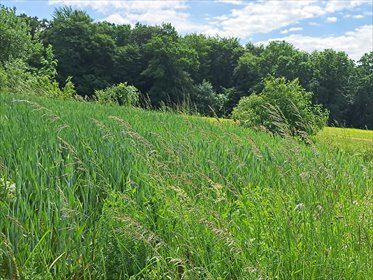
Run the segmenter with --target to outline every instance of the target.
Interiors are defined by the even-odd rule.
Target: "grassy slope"
[[[325,146],[316,147],[300,145],[289,139],[279,139],[238,127],[230,123],[213,123],[170,113],[156,113],[139,110],[41,99],[32,99],[38,103],[12,102],[12,97],[0,95],[0,173],[8,180],[16,183],[16,196],[9,194],[0,198],[0,277],[11,278],[18,274],[26,279],[127,279],[131,276],[135,279],[254,279],[262,278],[299,279],[369,279],[373,278],[372,261],[372,163],[361,157],[330,150]]]

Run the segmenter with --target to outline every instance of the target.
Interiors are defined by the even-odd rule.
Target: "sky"
[[[352,59],[358,60],[364,53],[373,51],[373,0],[270,0],[266,1],[262,0],[172,0],[156,1],[138,0],[134,1],[122,0],[103,0],[99,1],[77,0],[27,0],[0,0],[0,4],[10,7],[16,7],[18,13],[23,13],[41,18],[52,19],[54,10],[59,7],[66,5],[85,10],[95,21],[106,21],[118,24],[134,24],[138,22],[151,25],[158,25],[168,21],[174,26],[180,34],[201,33],[212,36],[233,37],[239,38],[241,43],[267,44],[273,40],[285,40],[302,50],[309,52],[329,48],[348,53]]]

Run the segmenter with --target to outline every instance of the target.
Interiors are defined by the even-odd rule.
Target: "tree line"
[[[64,85],[68,80],[72,82],[78,95],[95,98],[95,92],[119,83],[127,83],[139,89],[143,101],[156,108],[164,105],[175,106],[187,103],[202,115],[229,116],[241,98],[263,90],[265,80],[269,77],[283,77],[288,80],[298,79],[300,85],[307,91],[313,93],[312,102],[321,105],[329,111],[329,124],[333,125],[373,129],[373,51],[365,54],[356,63],[344,52],[338,52],[332,49],[310,53],[302,51],[284,41],[273,41],[266,46],[249,43],[243,46],[237,38],[212,37],[199,34],[180,35],[171,24],[152,26],[137,24],[135,26],[114,24],[106,22],[96,22],[84,11],[65,7],[57,9],[50,21],[28,16],[24,14],[15,16],[15,10],[0,7],[3,19],[5,15],[13,20],[4,21],[0,20],[0,41],[1,45],[0,62],[2,67],[19,56],[25,59],[29,71],[51,77],[57,81],[59,85]],[[10,25],[14,30],[10,31]]]

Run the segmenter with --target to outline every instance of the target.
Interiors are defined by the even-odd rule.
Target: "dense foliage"
[[[28,31],[29,31],[27,24],[23,19],[16,16],[14,9],[5,8],[0,5],[0,66],[9,61],[13,59],[20,58],[25,58],[31,50],[31,36]]]
[[[339,141],[341,134],[333,135],[333,140],[348,148],[352,155],[325,145],[299,143],[291,137],[284,138],[239,127],[230,120],[187,116],[166,111],[158,112],[132,107],[136,105],[158,108],[189,106],[192,111],[206,115],[238,117],[245,124],[284,134],[301,136],[314,133],[327,119],[319,104],[330,111],[329,123],[372,128],[373,52],[366,54],[356,63],[344,53],[330,50],[308,54],[285,42],[272,42],[267,46],[241,45],[238,39],[213,37],[196,34],[180,36],[172,26],[120,25],[93,21],[85,12],[68,8],[57,9],[51,21],[16,14],[15,10],[0,6],[0,279],[337,279],[372,279],[372,198],[371,131],[363,131],[366,138],[359,138],[361,131],[353,131],[349,141]],[[76,102],[70,99],[83,97],[94,102]],[[98,103],[122,105],[105,107]]]
[[[255,128],[263,129],[285,136],[296,136],[305,137],[308,135],[314,135],[324,127],[328,118],[328,113],[323,111],[320,106],[313,106],[311,100],[312,94],[304,90],[299,84],[298,79],[288,82],[283,78],[276,78],[270,77],[264,81],[264,90],[259,94],[253,94],[247,97],[243,97],[233,111],[232,115],[235,119],[239,120],[242,125]]]
[[[95,92],[113,85],[127,82],[139,89],[142,99],[147,99],[153,107],[157,108],[164,105],[175,107],[181,104],[188,104],[202,114],[208,115],[229,116],[241,98],[263,90],[265,80],[268,76],[284,77],[288,80],[298,79],[301,86],[313,94],[312,102],[321,105],[330,112],[329,124],[333,125],[372,128],[373,81],[372,76],[373,52],[365,54],[358,62],[351,60],[346,53],[330,49],[309,54],[298,49],[286,42],[272,42],[266,46],[257,46],[250,43],[243,47],[237,38],[210,37],[199,34],[180,36],[170,24],[164,24],[160,26],[134,25],[118,25],[105,22],[96,22],[85,12],[67,7],[56,9],[52,20],[48,21],[25,15],[16,16],[15,11],[2,7],[0,21],[1,63],[4,70],[4,63],[22,57],[31,68],[27,71],[37,75],[48,75],[51,82],[57,81],[61,88],[68,78],[75,86],[77,94],[94,99]],[[53,67],[46,67],[45,62],[54,63],[48,51],[49,45],[57,62]],[[4,72],[0,70],[0,82],[4,80]]]
[[[176,279],[373,279],[372,248],[373,233],[372,228],[372,164],[362,157],[335,151],[329,146],[302,145],[291,138],[272,137],[265,133],[257,133],[227,122],[190,117],[178,114],[83,102],[64,101],[0,94],[0,278],[7,279]],[[339,142],[341,135],[332,137]]]
[[[134,106],[138,105],[139,101],[139,92],[134,86],[130,86],[125,83],[120,83],[117,85],[115,85],[102,90],[96,90],[95,95],[98,101],[103,104],[113,104],[121,106]]]
[[[31,36],[29,25],[31,21],[25,19],[25,16],[16,17],[15,10],[0,7],[0,91],[2,91],[14,94],[39,95],[51,97],[59,99],[67,99],[71,98],[76,94],[74,85],[71,81],[71,77],[67,77],[63,82],[59,83],[55,80],[57,72],[56,68],[57,62],[53,52],[53,47],[50,45],[44,45],[35,36]]]

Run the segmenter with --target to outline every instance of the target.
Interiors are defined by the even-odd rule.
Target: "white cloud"
[[[337,17],[327,17],[327,22],[332,23],[338,22],[337,21]]]
[[[306,19],[315,19],[322,16],[326,16],[366,4],[368,0],[333,0],[325,1],[311,0],[287,1],[271,0],[267,1],[263,0],[248,1],[238,0],[215,0],[210,3],[212,10],[217,3],[225,3],[234,4],[235,7],[226,13],[209,19],[201,18],[198,22],[193,20],[191,13],[194,11],[189,7],[189,3],[193,0],[166,0],[162,1],[138,0],[103,0],[99,1],[77,0],[49,0],[48,3],[52,5],[69,5],[79,8],[90,8],[98,12],[101,16],[101,20],[105,20],[116,23],[134,24],[138,22],[151,25],[166,22],[172,23],[175,28],[182,33],[193,32],[198,32],[210,35],[217,35],[231,37],[238,37],[244,40],[250,39],[254,34],[263,33],[268,33],[274,30],[282,29]],[[317,25],[317,23],[308,23],[311,25]],[[290,28],[287,33],[291,31]]]
[[[347,8],[354,8],[368,2],[369,0],[368,1],[364,0],[328,0],[325,7],[325,11],[328,13],[333,13],[337,11],[343,10]]]
[[[156,14],[152,12],[147,12],[139,14],[132,14],[128,13],[124,15],[117,13],[110,15],[102,20],[118,24],[134,24],[140,22],[146,24],[155,24],[159,25],[163,23],[171,22],[178,32],[200,32],[204,29],[204,25],[199,25],[189,20],[189,14],[185,13],[178,13],[172,10],[167,10]]]
[[[176,29],[181,32],[198,32],[204,27],[199,24],[193,23],[190,19],[190,14],[186,11],[188,7],[186,0],[177,0],[155,1],[145,0],[137,1],[131,0],[133,1],[124,0],[120,1],[116,0],[89,1],[85,0],[49,0],[49,3],[56,5],[58,4],[69,5],[80,8],[91,8],[105,16],[101,19],[110,22],[120,24],[134,24],[138,22],[145,24],[156,25],[171,22]]]
[[[320,26],[320,23],[314,22],[309,22],[309,25],[314,26]]]
[[[353,15],[352,18],[356,19],[360,19],[364,18],[364,15],[359,14],[357,15]]]
[[[274,40],[284,40],[292,44],[296,47],[303,50],[310,52],[317,50],[323,50],[328,48],[332,48],[338,51],[344,51],[349,54],[352,59],[356,60],[360,59],[363,54],[367,52],[373,51],[372,47],[373,45],[373,25],[365,25],[357,28],[353,31],[346,32],[346,33],[340,36],[326,37],[318,37],[306,36],[297,34],[293,34],[289,36],[275,39],[270,39],[266,41],[259,42],[256,44],[263,44],[265,45]]]
[[[362,13],[364,14],[358,14],[354,15],[348,14],[343,15],[343,18],[347,18],[360,19],[364,18],[369,14],[365,13]]]
[[[114,14],[112,14],[103,20],[111,23],[120,24],[131,24],[131,21],[127,18],[121,16],[120,14],[116,13]]]
[[[291,27],[293,28],[286,29],[280,32],[282,34],[286,34],[290,32],[294,32],[303,30],[303,28],[301,27]]]
[[[267,33],[286,26],[300,22],[301,20],[315,18],[347,9],[355,8],[368,2],[353,0],[347,0],[343,1],[337,0],[321,1],[313,0],[291,1],[280,1],[276,0],[248,2],[240,9],[232,9],[227,15],[216,17],[214,22],[212,22],[210,29],[216,30],[220,35],[238,37],[246,39],[254,34],[261,33]]]
[[[165,10],[177,10],[186,8],[186,0],[171,0],[157,1],[143,0],[139,1],[133,0],[102,0],[98,1],[78,0],[50,0],[47,2],[51,5],[65,5],[77,7],[81,8],[85,8],[89,7],[95,10],[103,13],[112,12],[113,9],[118,10],[126,10],[136,12],[146,11],[154,9],[154,11]]]
[[[217,0],[214,2],[221,3],[236,5],[241,5],[245,2],[244,1],[236,0]]]

